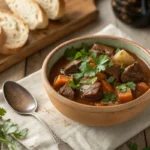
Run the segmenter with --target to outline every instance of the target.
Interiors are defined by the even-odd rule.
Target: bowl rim
[[[145,53],[150,56],[150,52],[145,48],[133,41],[123,38],[114,36],[104,35],[92,35],[90,36],[85,36],[72,39],[63,43],[59,45],[50,52],[45,59],[42,66],[42,81],[46,89],[48,88],[49,91],[51,91],[52,97],[53,97],[58,100],[65,104],[63,105],[68,105],[74,108],[78,107],[79,108],[83,110],[87,110],[87,109],[92,111],[94,110],[100,112],[98,111],[105,112],[109,112],[123,110],[129,108],[134,107],[139,104],[145,101],[147,99],[145,99],[150,93],[150,89],[141,96],[137,98],[132,101],[125,103],[117,105],[107,106],[95,106],[79,103],[75,101],[73,101],[61,95],[55,91],[55,90],[49,82],[48,78],[46,72],[47,74],[47,66],[49,62],[49,61],[57,51],[58,51],[63,47],[69,45],[72,43],[82,40],[86,39],[99,38],[103,38],[116,40],[125,41],[126,43],[130,43],[134,45],[144,52]]]

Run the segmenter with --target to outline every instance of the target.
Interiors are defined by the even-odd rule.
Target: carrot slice
[[[106,79],[107,78],[105,74],[101,72],[100,72],[96,74],[98,75],[97,76],[99,81],[102,80]]]
[[[133,97],[130,87],[129,89],[128,87],[126,92],[121,92],[123,91],[117,90],[117,92],[118,98],[121,103],[123,103],[131,101],[133,98]]]
[[[140,91],[145,92],[149,89],[149,87],[145,82],[141,82],[136,85],[136,89]]]
[[[73,77],[72,76],[68,76],[62,75],[61,74],[57,76],[53,84],[53,86],[54,88],[59,87],[67,83],[68,83],[69,80],[73,80]]]
[[[104,80],[100,81],[102,82],[103,92],[106,93],[114,93],[114,89],[109,83]]]

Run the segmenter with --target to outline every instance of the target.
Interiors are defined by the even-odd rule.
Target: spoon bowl
[[[29,114],[35,112],[37,108],[37,101],[35,99],[25,88],[18,84],[12,81],[8,81],[4,83],[3,88],[3,92],[5,99],[8,103],[17,113],[22,114]]]
[[[3,94],[4,98],[9,105],[19,114],[24,115],[31,115],[35,117],[47,130],[53,137],[55,141],[57,144],[59,150],[73,150],[71,146],[67,143],[61,140],[53,131],[41,118],[38,114],[38,113],[35,112],[37,108],[37,102],[36,100],[25,88],[18,84],[12,81],[8,81],[4,83],[3,88]]]

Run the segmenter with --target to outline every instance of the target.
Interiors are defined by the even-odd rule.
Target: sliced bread
[[[5,40],[5,34],[3,29],[0,25],[0,46],[2,46],[4,44]]]
[[[28,26],[24,24],[22,20],[18,17],[14,15],[10,12],[5,10],[0,10],[0,25],[3,29],[6,37],[4,44],[1,46],[0,47],[0,53],[7,55],[15,53],[19,51],[20,51],[20,49],[26,42],[28,38],[29,30]]]
[[[48,24],[48,18],[46,14],[34,0],[5,0],[8,6],[11,10],[11,11],[17,15],[21,18],[22,18],[24,22],[28,25],[31,30],[37,29],[41,29],[45,28]]]
[[[64,0],[36,0],[37,3],[43,8],[47,15],[49,19],[54,20],[56,20],[60,18],[64,15],[65,9],[65,4]]]

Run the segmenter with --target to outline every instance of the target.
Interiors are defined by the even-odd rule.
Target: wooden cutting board
[[[98,14],[98,12],[95,6],[94,1],[95,0],[65,0],[66,4],[66,11],[65,15],[61,20],[57,21],[49,21],[49,26],[45,29],[33,31],[30,31],[30,33],[28,41],[24,46],[21,51],[13,55],[7,56],[0,55],[0,72],[4,71],[4,70],[27,57],[49,45],[78,29],[82,27],[86,24],[97,18]],[[6,4],[4,0],[0,0],[0,8],[7,9],[8,9]]]

